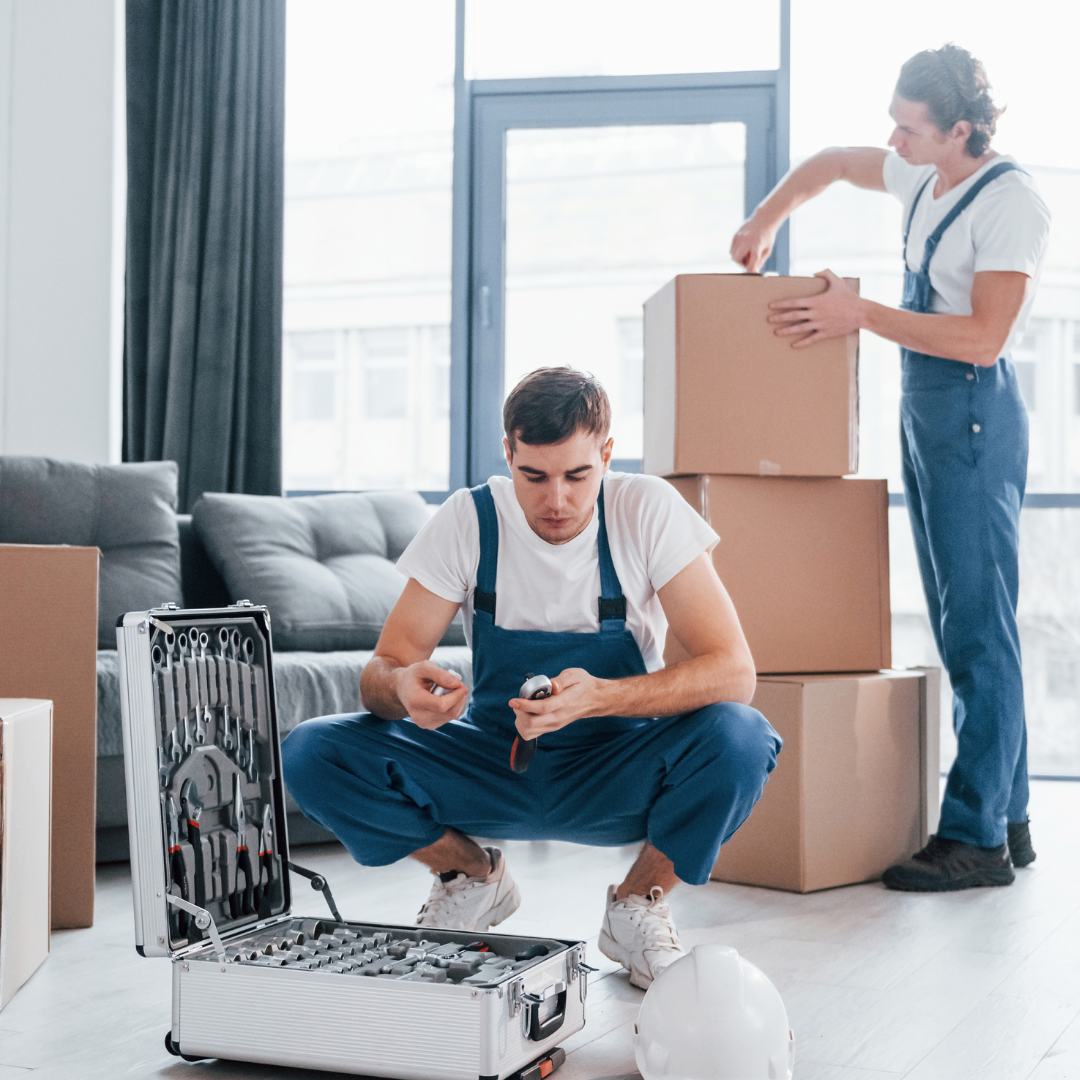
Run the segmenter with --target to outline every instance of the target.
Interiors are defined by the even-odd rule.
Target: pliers
[[[270,899],[274,868],[273,845],[273,812],[270,804],[264,805],[262,825],[260,832],[260,840],[259,861],[260,865],[259,882],[255,891],[255,905],[261,919],[270,915]]]
[[[183,854],[180,847],[179,826],[179,817],[175,800],[170,794],[167,804],[168,834],[168,847],[170,863],[170,874],[172,883],[178,886],[182,900],[190,900],[188,879]],[[177,938],[187,937],[188,917],[186,912],[180,910],[175,913]]]
[[[203,805],[199,799],[196,786],[193,780],[189,778],[184,783],[181,789],[181,806],[187,819],[188,837],[193,849],[195,865],[195,904],[202,909],[206,907],[206,893],[204,868],[202,855],[200,822]]]
[[[254,881],[251,861],[247,846],[246,815],[242,789],[241,775],[238,771],[234,776],[234,811],[237,835],[237,869],[236,890],[230,897],[231,917],[236,918],[243,914],[255,914],[255,908],[253,903]],[[242,894],[239,885],[239,876],[242,871],[245,876],[245,884]]]

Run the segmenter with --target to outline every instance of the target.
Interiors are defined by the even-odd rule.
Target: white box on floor
[[[19,988],[28,980],[47,957],[50,949],[50,853],[52,750],[52,702],[44,699],[0,699],[0,858],[0,1008],[5,1007]]]

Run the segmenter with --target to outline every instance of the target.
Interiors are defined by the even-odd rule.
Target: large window
[[[455,10],[451,0],[411,0],[406,4],[359,3],[354,0],[306,0],[288,5],[287,41],[284,308],[284,485],[287,491],[395,487],[446,490],[450,473],[449,352],[455,44]]]
[[[1011,346],[1030,422],[1029,495],[1022,517],[1020,617],[1032,774],[1080,774],[1080,583],[1076,569],[1080,540],[1080,207],[1080,143],[1061,136],[1069,127],[1074,90],[1072,46],[1080,32],[1080,13],[1075,5],[1051,1],[1023,8],[1023,33],[1017,33],[1018,5],[998,0],[973,5],[963,0],[914,0],[902,10],[855,0],[824,0],[815,4],[792,4],[792,159],[795,163],[827,145],[885,145],[892,127],[887,111],[900,65],[915,52],[954,40],[983,60],[999,101],[1007,105],[994,145],[1015,155],[1036,180],[1054,218],[1049,250],[1028,329]],[[900,386],[897,347],[864,332],[861,345],[860,382],[861,412],[860,454],[862,475],[887,477],[896,505],[890,512],[894,664],[940,663],[936,657],[901,491],[898,421]],[[792,273],[809,274],[826,267],[861,279],[862,294],[895,307],[902,289],[900,206],[890,197],[838,185],[796,212],[791,227]],[[943,762],[947,765],[956,750],[949,720],[951,690],[943,686]]]
[[[786,166],[786,93],[781,0],[746,5],[735,0],[551,0],[416,0],[402,5],[306,0],[289,5],[287,29],[284,438],[286,491],[313,491],[404,486],[434,497],[502,470],[500,411],[505,393],[521,374],[547,363],[570,363],[598,374],[613,397],[616,456],[629,468],[642,456],[642,302],[675,273],[724,269],[730,234]]]

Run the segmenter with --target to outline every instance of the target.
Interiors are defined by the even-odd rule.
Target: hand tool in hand
[[[263,811],[263,817],[260,832],[259,869],[259,882],[255,888],[254,904],[261,919],[270,915],[270,901],[274,867],[273,846],[273,813],[271,805],[265,804]]]
[[[246,815],[240,773],[234,773],[234,812],[237,835],[237,862],[236,891],[230,896],[230,906],[233,918],[243,914],[255,914],[255,908],[253,904],[254,880],[251,861],[247,846]],[[239,883],[239,876],[242,871],[245,876],[245,884],[242,894]]]
[[[195,865],[195,905],[201,908],[206,908],[205,870],[203,860],[200,819],[203,808],[194,781],[189,778],[184,783],[181,789],[181,807],[187,820],[188,838],[193,848]]]
[[[514,772],[521,774],[525,773],[536,750],[537,738],[524,740],[516,734],[511,750],[511,767]],[[545,699],[551,696],[553,689],[550,679],[543,675],[535,675],[528,673],[519,693],[520,698],[531,700]]]
[[[168,844],[171,882],[179,887],[181,899],[190,900],[189,887],[185,863],[180,846],[179,817],[175,800],[171,794],[167,800]],[[187,937],[188,915],[182,910],[178,910],[175,914],[177,939]]]

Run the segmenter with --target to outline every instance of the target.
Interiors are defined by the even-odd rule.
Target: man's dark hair
[[[610,402],[601,384],[593,377],[566,366],[537,369],[521,379],[508,396],[503,406],[503,426],[513,454],[518,440],[528,445],[550,445],[563,442],[579,431],[594,435],[604,441],[608,436],[611,418]]]
[[[915,55],[903,65],[895,90],[896,95],[908,101],[925,104],[936,127],[947,135],[959,121],[969,121],[973,129],[965,144],[967,155],[979,159],[986,151],[996,128],[996,121],[1004,110],[995,105],[990,95],[990,85],[983,65],[966,50],[950,43],[937,50],[926,50]]]

